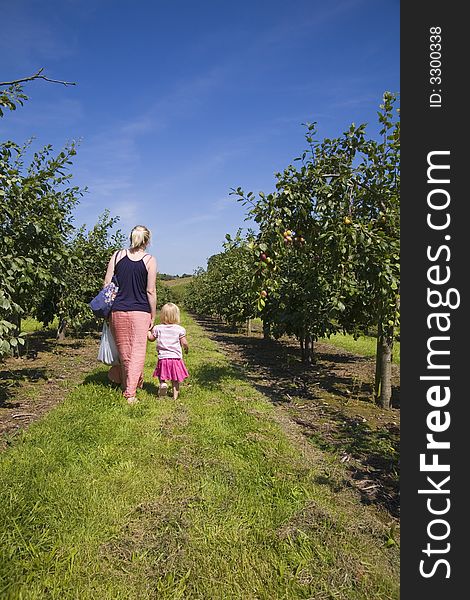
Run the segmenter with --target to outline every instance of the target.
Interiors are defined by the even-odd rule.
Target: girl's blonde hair
[[[180,311],[179,307],[175,304],[170,302],[163,305],[160,312],[160,323],[165,324],[180,324]]]
[[[130,248],[135,249],[146,248],[150,241],[151,234],[148,228],[142,225],[136,225],[132,230],[130,236]]]

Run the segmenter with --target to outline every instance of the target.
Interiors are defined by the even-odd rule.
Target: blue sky
[[[81,140],[72,168],[74,184],[89,188],[75,213],[76,224],[92,226],[106,207],[121,219],[119,227],[127,234],[134,224],[146,224],[154,234],[151,251],[157,258],[160,271],[174,274],[191,273],[199,266],[205,267],[207,258],[220,250],[225,234],[246,226],[243,207],[229,194],[231,188],[240,186],[247,191],[273,191],[276,172],[284,169],[304,148],[304,122],[317,120],[320,138],[338,135],[352,123],[368,122],[371,136],[377,133],[376,112],[384,90],[399,92],[399,0],[282,0],[225,2],[221,0],[126,1],[118,0],[17,0],[2,5],[2,34],[0,38],[0,81],[31,75],[42,66],[50,78],[77,82],[73,88],[36,81],[24,87],[30,99],[24,107],[0,120],[0,138],[21,142],[35,135],[35,148],[51,143],[58,152],[69,140]]]

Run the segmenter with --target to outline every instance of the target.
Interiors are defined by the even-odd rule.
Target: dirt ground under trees
[[[375,363],[373,358],[360,357],[325,343],[315,343],[316,363],[310,367],[301,364],[298,344],[292,339],[264,340],[261,332],[255,331],[249,336],[213,319],[197,317],[197,321],[252,384],[285,412],[310,442],[346,467],[346,477],[340,484],[358,489],[362,502],[376,504],[388,517],[399,518],[399,430],[400,422],[399,399],[400,381],[398,365],[393,365],[393,407],[387,411],[375,405],[372,398]],[[17,434],[60,402],[69,390],[80,383],[88,372],[96,367],[99,333],[79,339],[56,340],[52,331],[39,331],[29,335],[22,358],[9,358],[0,363],[0,449],[7,447]]]
[[[86,374],[97,366],[97,355],[99,334],[92,334],[81,339],[70,338],[58,342],[55,337],[55,331],[45,330],[29,334],[26,339],[26,345],[21,348],[21,356],[17,358],[9,358],[0,362],[0,449],[7,447],[15,436],[32,422],[36,421],[63,399],[68,390],[81,382]]]

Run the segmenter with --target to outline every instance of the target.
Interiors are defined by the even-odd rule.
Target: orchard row
[[[239,188],[233,192],[247,209],[247,216],[255,225],[255,230],[241,231],[233,238],[228,235],[222,252],[210,258],[206,269],[198,272],[189,287],[186,302],[194,312],[216,315],[235,325],[255,316],[262,318],[265,334],[276,337],[286,334],[297,338],[301,346],[303,360],[308,363],[314,360],[314,341],[339,331],[355,335],[372,330],[377,331],[377,359],[375,397],[384,408],[391,404],[391,361],[393,342],[399,323],[399,259],[400,127],[396,96],[386,92],[378,113],[380,132],[379,139],[368,138],[365,125],[352,126],[337,138],[317,140],[316,123],[307,125],[306,139],[308,147],[296,161],[276,176],[276,190],[269,194],[245,193]]]

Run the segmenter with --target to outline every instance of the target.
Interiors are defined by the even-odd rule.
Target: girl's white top
[[[186,330],[178,324],[160,324],[153,327],[152,332],[156,338],[157,350],[159,359],[176,358],[182,359],[182,350],[180,342],[180,338],[186,336]]]

